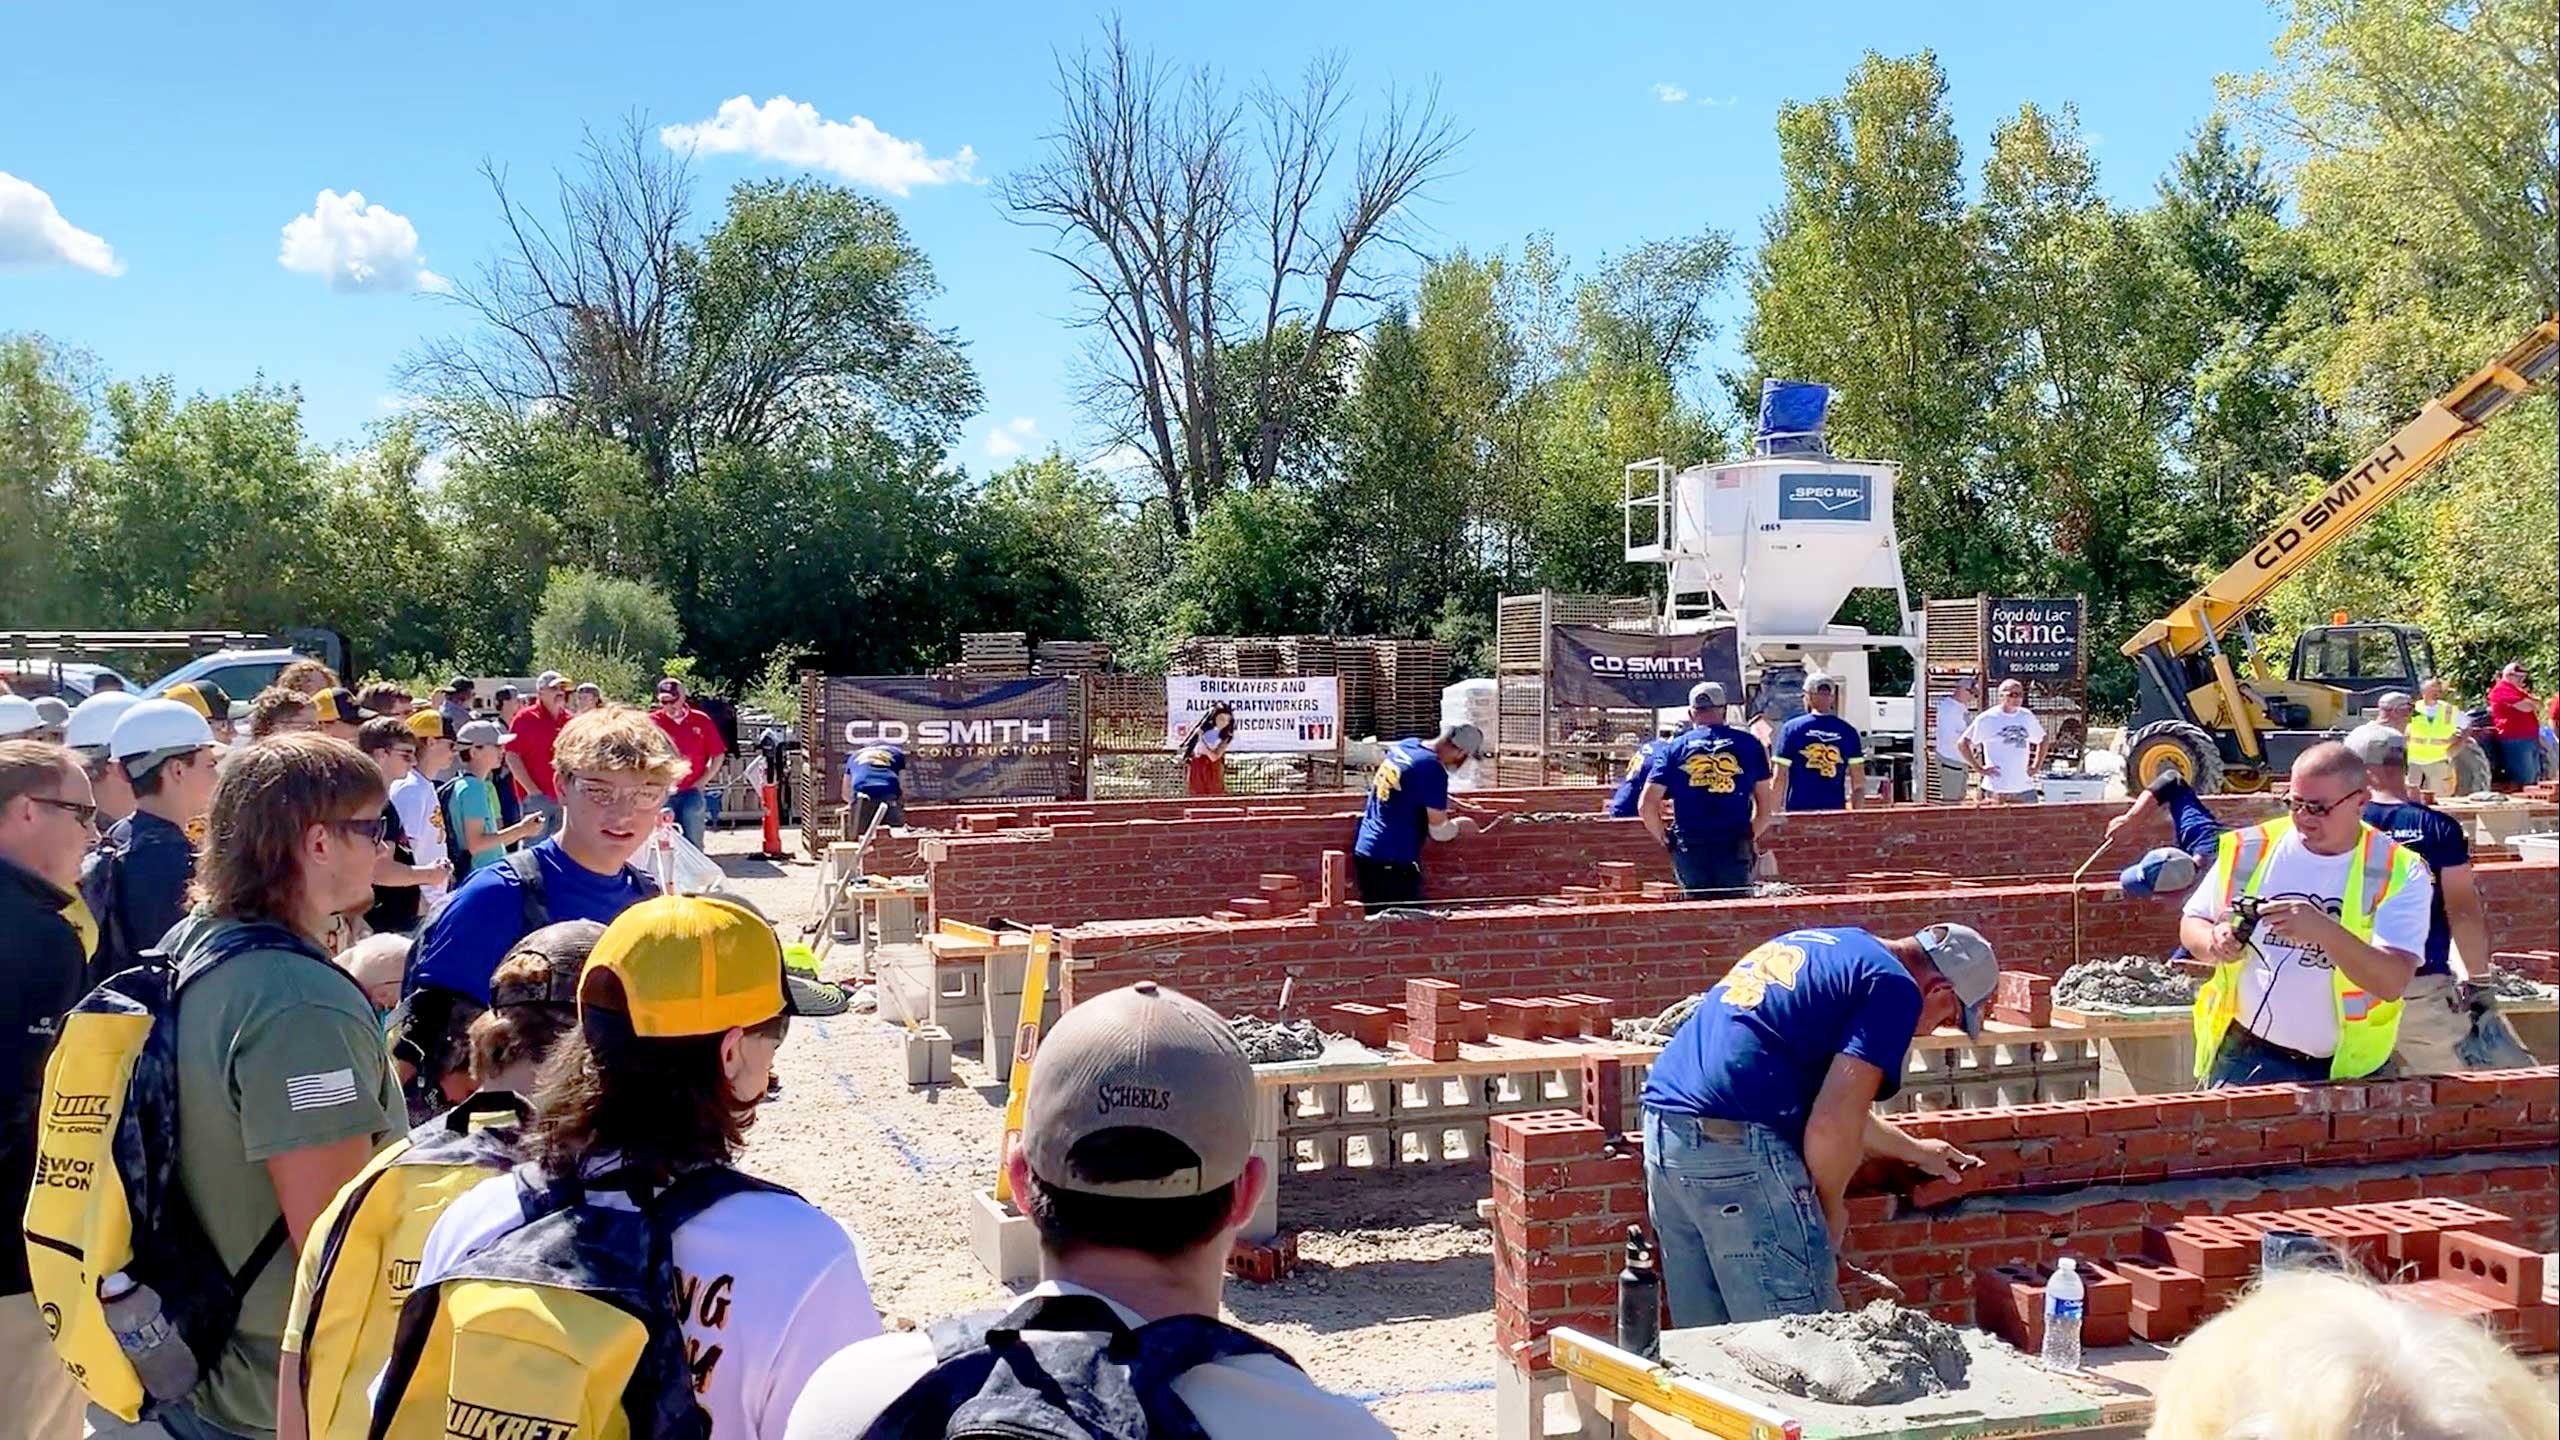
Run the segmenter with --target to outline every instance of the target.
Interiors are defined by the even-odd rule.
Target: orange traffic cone
[[[762,808],[763,844],[762,858],[772,862],[788,858],[782,844],[777,789],[774,784],[768,783],[760,787],[760,799]]]

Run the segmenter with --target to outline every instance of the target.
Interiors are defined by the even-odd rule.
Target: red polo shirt
[[[2513,682],[2502,678],[2494,683],[2487,695],[2494,732],[2501,739],[2535,739],[2539,732],[2539,723],[2527,698],[2528,692]]]
[[[690,790],[698,788],[706,774],[726,751],[717,727],[702,709],[689,706],[682,720],[678,720],[664,707],[651,710],[651,719],[671,740],[679,754],[687,760],[690,770],[677,789]]]
[[[511,723],[511,736],[506,748],[519,757],[543,796],[554,801],[559,800],[558,785],[554,770],[554,750],[559,733],[570,717],[564,711],[555,716],[537,702],[522,709]]]

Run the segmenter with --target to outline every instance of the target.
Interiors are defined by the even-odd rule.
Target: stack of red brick
[[[2174,1341],[2230,1304],[2258,1275],[2262,1239],[2270,1230],[2311,1234],[2410,1299],[2476,1319],[2526,1354],[2560,1350],[2560,1306],[2547,1298],[2544,1256],[2515,1244],[2521,1229],[2510,1217],[2457,1200],[2425,1199],[2188,1216],[2146,1229],[2140,1257],[2076,1261],[2087,1291],[2082,1344],[2094,1348],[2133,1340]],[[1976,1323],[2031,1353],[2041,1348],[2048,1266],[2035,1262],[2005,1262],[1980,1271],[1975,1285]]]
[[[1401,1043],[1419,1058],[1442,1061],[1456,1060],[1458,1044],[1484,1044],[1492,1035],[1530,1041],[1610,1036],[1614,1021],[1613,1005],[1605,997],[1583,994],[1526,997],[1494,996],[1480,1002],[1466,1000],[1456,982],[1429,978],[1406,980],[1404,1003],[1382,1006],[1353,1002],[1329,1006],[1323,1011],[1322,1027],[1378,1050]]]
[[[1283,917],[1299,913],[1307,908],[1302,883],[1297,876],[1285,873],[1266,873],[1259,877],[1257,895],[1229,899],[1213,918],[1229,921]]]

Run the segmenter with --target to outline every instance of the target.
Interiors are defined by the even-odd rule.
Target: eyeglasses
[[[413,747],[393,747],[385,752],[396,757],[406,763],[414,764],[419,752]]]
[[[2296,815],[2314,819],[2323,817],[2352,802],[2358,797],[2366,793],[2366,788],[2361,786],[2336,799],[2325,802],[2314,801],[2297,796],[2288,796],[2285,802],[2290,812]]]
[[[54,808],[70,813],[85,827],[94,828],[99,808],[96,804],[37,796],[28,797],[37,804]]]
[[[383,817],[377,815],[368,817],[335,821],[333,827],[342,832],[377,845],[383,842],[386,832],[386,825]]]
[[[622,811],[658,808],[666,799],[669,789],[663,785],[647,785],[619,787],[581,777],[573,779],[571,788],[589,803],[607,811]]]

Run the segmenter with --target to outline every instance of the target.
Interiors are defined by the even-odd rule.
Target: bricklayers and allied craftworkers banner
[[[903,747],[909,759],[902,786],[909,802],[1082,797],[1084,784],[1075,679],[1055,676],[1020,679],[909,677],[829,677],[826,682],[823,766],[830,800],[842,801],[844,757],[866,745],[885,742]]]
[[[1703,680],[1719,680],[1736,703],[1743,699],[1737,636],[1733,626],[1718,626],[1699,633],[1668,635],[1616,630],[1600,626],[1561,624],[1552,627],[1547,699],[1552,707],[1638,708],[1655,709],[1686,707],[1691,687]]]

